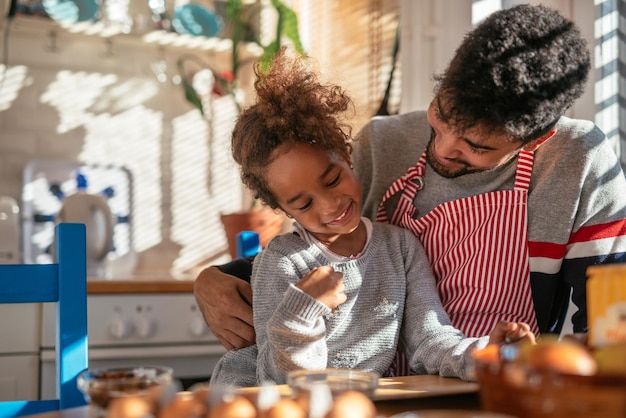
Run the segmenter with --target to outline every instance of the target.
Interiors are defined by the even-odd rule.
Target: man
[[[355,170],[364,187],[364,215],[408,227],[421,238],[437,278],[441,299],[454,325],[470,336],[485,335],[497,320],[528,322],[536,333],[560,333],[571,298],[578,309],[571,318],[574,332],[587,332],[585,271],[588,265],[626,261],[626,182],[618,160],[604,135],[592,122],[568,119],[564,114],[582,93],[590,67],[588,47],[575,25],[557,12],[542,6],[521,5],[494,13],[466,36],[445,72],[436,78],[435,96],[427,111],[374,119],[360,132],[353,156]],[[249,265],[240,260],[231,265],[207,268],[196,280],[195,295],[209,325],[226,348],[243,347],[254,341],[251,310],[240,298],[251,300],[248,283],[220,272],[239,266],[245,270],[236,274],[244,277]]]

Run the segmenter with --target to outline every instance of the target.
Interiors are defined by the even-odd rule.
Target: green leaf
[[[201,112],[202,116],[204,116],[204,111],[203,107],[202,102],[196,91],[193,87],[187,80],[183,78],[182,82],[184,90],[186,100],[195,107]]]
[[[262,73],[267,73],[269,71],[272,59],[276,54],[280,48],[280,44],[278,40],[275,40],[268,45],[264,47],[263,52],[260,58],[260,63]]]
[[[181,79],[181,83],[183,87],[185,99],[192,105],[197,108],[200,112],[203,117],[204,115],[204,110],[201,98],[199,96],[194,88],[188,80],[184,72],[183,64],[185,59],[181,58],[177,61],[177,65]]]
[[[237,89],[238,79],[237,81],[239,67],[246,62],[241,60],[239,56],[239,48],[242,42],[250,37],[250,28],[248,20],[259,10],[254,11],[246,16],[242,0],[228,0],[226,6],[226,16],[232,26],[231,70],[234,76],[234,81],[230,83],[225,82],[217,77],[217,81],[221,88],[234,96]],[[272,5],[278,13],[278,19],[276,29],[276,39],[267,45],[261,45],[255,37],[255,42],[263,48],[263,52],[260,58],[262,71],[267,71],[272,60],[281,47],[284,38],[290,39],[295,50],[301,54],[305,53],[299,35],[297,14],[280,0],[271,0]],[[204,117],[204,111],[201,99],[185,75],[182,66],[182,58],[178,63],[183,88],[186,100],[200,111]],[[216,76],[216,72],[212,70]]]
[[[298,19],[295,11],[287,6],[279,0],[271,0],[272,5],[275,7],[278,13],[279,17],[277,32],[277,40],[279,45],[282,44],[281,40],[283,35],[292,41],[294,49],[301,54],[305,54],[305,51],[300,40],[298,26]]]

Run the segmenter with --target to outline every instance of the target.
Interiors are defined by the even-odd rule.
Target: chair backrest
[[[60,223],[55,227],[55,264],[45,264],[0,265],[0,303],[31,303],[56,302],[56,388],[57,399],[47,400],[24,400],[0,402],[0,417],[19,416],[77,407],[86,404],[85,396],[77,389],[77,376],[88,367],[87,315],[86,233],[84,224]]]

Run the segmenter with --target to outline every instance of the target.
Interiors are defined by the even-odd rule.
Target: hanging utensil
[[[390,115],[391,113],[389,110],[389,103],[390,93],[392,85],[394,74],[396,67],[397,56],[399,51],[400,37],[400,30],[399,23],[395,34],[394,45],[392,55],[392,66],[390,72],[388,81],[384,95],[379,108],[375,114],[375,116],[379,116]]]

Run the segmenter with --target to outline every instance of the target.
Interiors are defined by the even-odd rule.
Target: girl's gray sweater
[[[297,369],[323,369],[327,367],[349,368],[372,371],[382,375],[388,368],[395,355],[399,340],[407,348],[411,365],[418,373],[460,377],[467,380],[472,378],[471,349],[487,345],[488,337],[468,338],[450,325],[450,321],[441,304],[427,258],[419,241],[411,232],[391,225],[374,223],[371,240],[363,254],[358,259],[337,263],[330,262],[316,245],[308,245],[296,234],[287,234],[275,238],[255,260],[252,277],[254,316],[257,345],[227,353],[213,371],[211,382],[241,386],[257,385],[265,381],[284,383],[288,372]],[[312,268],[329,265],[342,273],[348,300],[334,311],[294,286]]]

